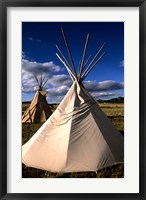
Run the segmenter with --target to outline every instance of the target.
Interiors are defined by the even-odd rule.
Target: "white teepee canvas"
[[[46,97],[47,91],[43,91],[43,88],[47,80],[45,81],[43,81],[42,75],[40,79],[40,80],[35,76],[36,79],[38,84],[38,90],[37,90],[31,103],[30,104],[30,105],[24,113],[22,117],[22,123],[35,123],[44,122],[49,118],[52,113],[46,100]]]
[[[49,171],[56,172],[65,172],[96,171],[112,165],[120,163],[124,161],[124,141],[123,137],[115,128],[111,122],[101,110],[96,101],[85,89],[81,82],[84,78],[84,75],[90,71],[90,67],[86,67],[87,71],[82,72],[82,68],[85,66],[84,59],[81,63],[79,72],[77,77],[75,70],[69,66],[64,58],[62,59],[58,56],[63,62],[67,68],[71,77],[74,81],[70,89],[58,107],[55,111],[51,116],[33,136],[27,143],[23,145],[22,150],[22,161],[25,165]],[[84,57],[85,53],[87,44],[88,36],[87,37],[83,57]],[[65,35],[64,36],[65,42],[67,43]],[[64,31],[62,30],[62,31],[64,35]]]

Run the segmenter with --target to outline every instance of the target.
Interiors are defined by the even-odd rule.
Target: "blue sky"
[[[124,22],[23,22],[22,25],[22,101],[31,101],[37,88],[37,84],[32,74],[42,75],[49,80],[44,89],[48,91],[47,99],[49,103],[59,103],[70,88],[72,81],[65,67],[57,57],[55,53],[58,51],[55,46],[57,44],[67,59],[69,59],[62,35],[61,31],[61,27],[63,27],[66,34],[74,62],[77,69],[82,57],[87,34],[90,33],[85,62],[90,54],[93,58],[103,43],[106,42],[106,44],[100,55],[105,51],[105,55],[84,80],[83,84],[94,97],[98,99],[109,99],[124,96]]]

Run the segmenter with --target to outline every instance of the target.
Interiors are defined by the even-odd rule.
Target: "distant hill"
[[[119,98],[115,98],[107,100],[101,100],[103,99],[96,100],[100,103],[124,103],[124,97],[117,97]],[[22,104],[29,104],[32,102],[28,101],[24,101],[26,102],[22,102]],[[54,105],[58,106],[57,105],[59,104],[53,103],[55,104],[48,104],[53,106]]]
[[[119,98],[115,98],[107,100],[100,100],[102,99],[96,100],[100,103],[124,103],[124,97],[117,97]]]
[[[22,104],[30,104],[32,102],[30,101],[24,101],[26,102],[22,102]]]

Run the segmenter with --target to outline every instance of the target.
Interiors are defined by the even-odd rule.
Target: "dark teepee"
[[[52,113],[46,100],[46,97],[47,91],[43,91],[43,89],[48,80],[49,79],[44,80],[46,79],[41,75],[39,79],[35,74],[34,76],[37,82],[38,86],[38,90],[37,90],[31,103],[27,110],[25,111],[22,117],[22,123],[35,123],[44,122],[49,118]]]

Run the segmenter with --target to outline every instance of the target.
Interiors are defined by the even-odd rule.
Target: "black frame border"
[[[146,183],[145,185],[146,177],[145,169],[146,167],[146,157],[145,159],[146,151],[146,134],[145,136],[146,128],[146,107],[144,103],[146,100],[146,82],[145,78],[146,72],[146,61],[145,57],[146,53],[146,0],[0,0],[0,64],[0,178],[0,199],[22,199],[31,199],[61,199],[59,200],[68,199],[99,199],[106,200],[110,199],[129,200],[142,200],[146,199]],[[139,26],[140,24],[139,33],[140,33],[139,44],[140,49],[139,56],[140,60],[139,64],[140,68],[139,85],[140,85],[139,92],[140,90],[139,100],[140,104],[139,106],[140,116],[139,120],[140,128],[139,133],[140,137],[140,141],[139,145],[140,149],[140,156],[139,154],[140,162],[140,169],[139,173],[140,177],[140,186],[139,184],[140,191],[138,194],[132,193],[112,193],[108,194],[98,193],[92,193],[88,194],[84,193],[75,194],[71,193],[72,194],[66,193],[62,194],[32,193],[33,194],[27,193],[7,193],[7,8],[9,7],[139,7]]]

